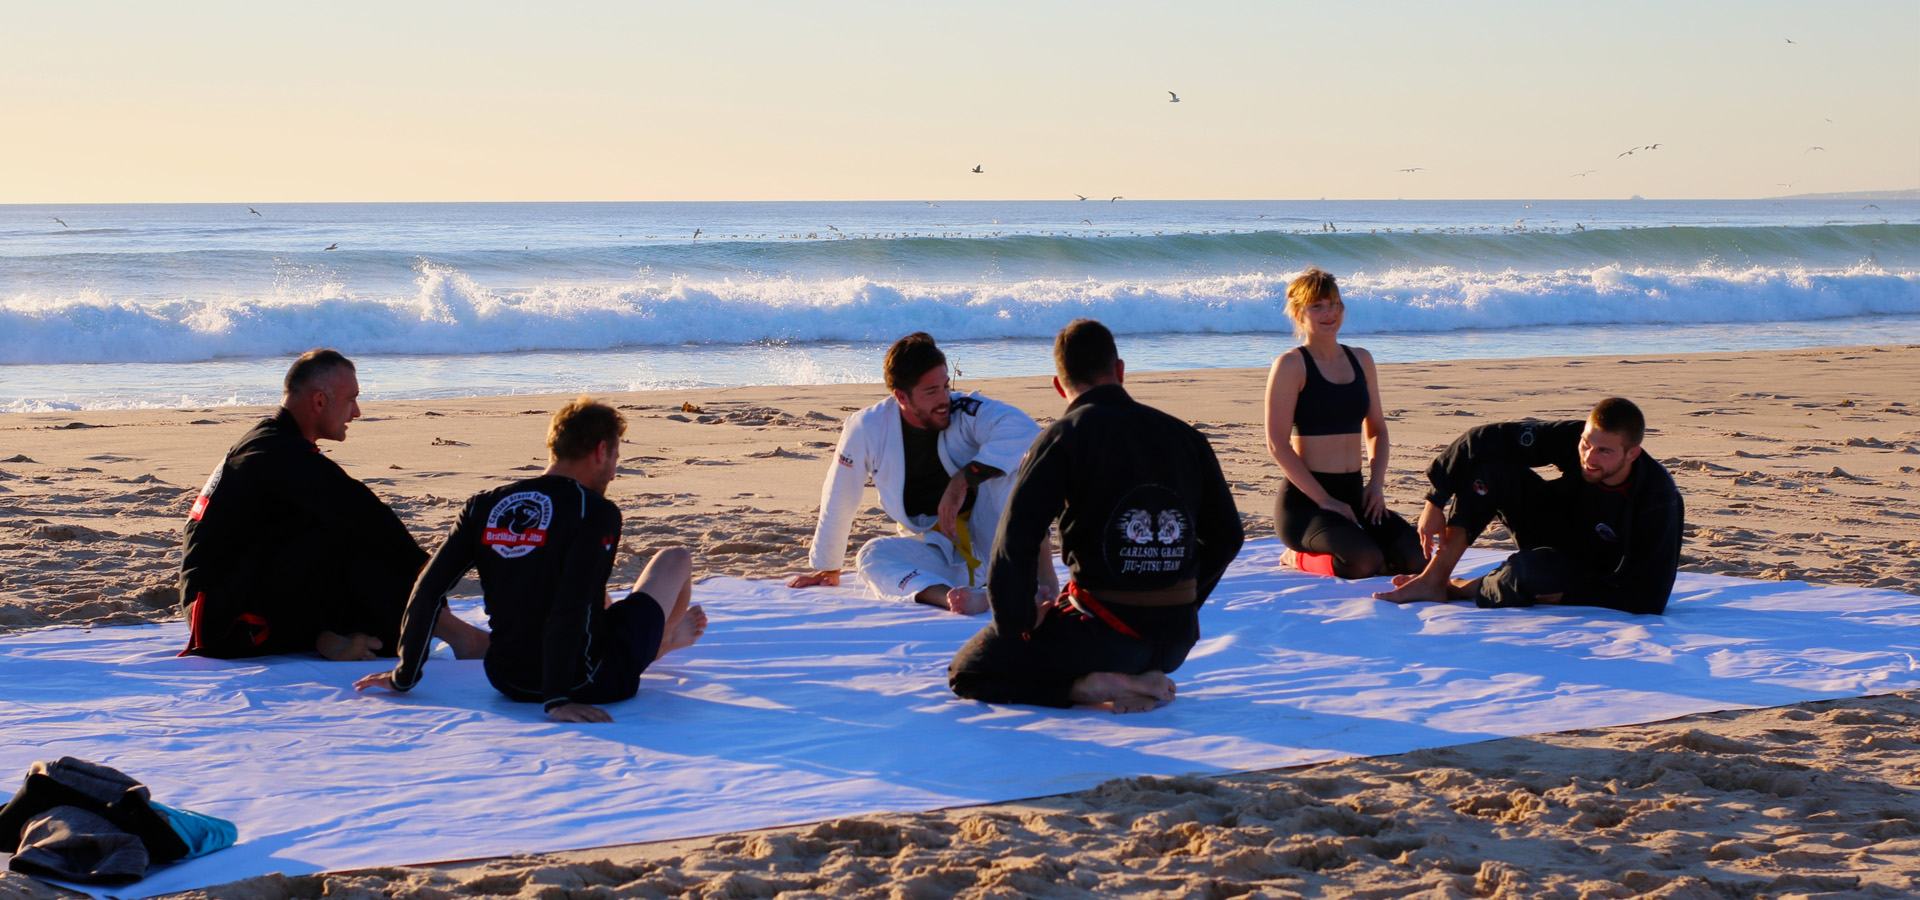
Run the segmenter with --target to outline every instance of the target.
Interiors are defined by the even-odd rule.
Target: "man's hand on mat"
[[[368,635],[356,633],[348,636],[344,636],[328,631],[322,631],[316,639],[314,648],[325,658],[332,661],[371,661],[377,658],[373,652],[385,646],[379,639]]]
[[[954,613],[971,616],[983,613],[990,609],[990,601],[986,590],[967,587],[954,587],[949,590],[947,596],[948,607]]]
[[[595,706],[577,703],[569,703],[550,710],[547,715],[554,721],[572,723],[611,723],[614,719],[604,710]]]
[[[841,570],[827,570],[794,576],[786,585],[791,588],[808,588],[821,585],[832,586],[839,586],[841,582]]]
[[[964,504],[969,489],[964,469],[951,478],[937,507],[937,520],[934,526],[935,530],[957,544],[958,540],[958,517]]]
[[[389,670],[369,674],[357,680],[353,686],[358,691],[364,691],[374,688],[379,688],[387,690],[394,690],[393,673]]]

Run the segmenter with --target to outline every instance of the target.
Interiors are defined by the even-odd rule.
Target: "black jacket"
[[[1120,385],[1103,385],[1079,395],[1063,416],[1040,433],[1020,465],[995,542],[988,586],[995,624],[1006,634],[1023,634],[1035,626],[1038,552],[1055,518],[1059,519],[1063,557],[1077,583],[1090,590],[1153,591],[1195,579],[1198,602],[1204,602],[1244,542],[1241,521],[1229,487],[1206,437],[1183,421],[1133,400]]]
[[[397,516],[368,488],[319,451],[319,446],[303,437],[291,413],[284,409],[260,422],[235,443],[212,473],[195,504],[185,527],[180,586],[182,607],[187,608],[196,630],[196,645],[203,627],[217,634],[238,616],[247,592],[271,588],[277,575],[264,568],[286,548],[318,534],[346,539],[360,553],[391,561],[406,572],[419,568],[428,558]]]
[[[1550,422],[1526,421],[1480,425],[1458,438],[1430,465],[1427,475],[1432,487],[1425,499],[1443,508],[1456,494],[1473,489],[1476,468],[1489,462],[1530,468],[1553,466],[1562,476],[1549,484],[1551,508],[1534,514],[1552,517],[1551,531],[1562,537],[1557,548],[1588,570],[1588,577],[1567,590],[1562,603],[1610,608],[1638,614],[1662,614],[1669,599],[1680,560],[1685,505],[1669,472],[1644,450],[1635,461],[1628,481],[1615,489],[1584,481],[1578,447],[1585,423],[1582,419]]]

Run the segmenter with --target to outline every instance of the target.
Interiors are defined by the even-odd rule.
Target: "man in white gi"
[[[990,608],[985,587],[990,554],[1015,471],[1040,427],[1017,407],[976,394],[952,393],[945,357],[928,333],[914,333],[894,343],[885,357],[885,377],[890,396],[848,418],[822,489],[821,508],[809,562],[813,572],[793,577],[788,586],[838,585],[853,522],[869,478],[879,493],[881,506],[896,523],[900,536],[875,538],[860,547],[855,564],[872,592],[885,599],[907,599],[972,616]]]

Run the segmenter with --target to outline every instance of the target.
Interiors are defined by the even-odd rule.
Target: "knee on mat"
[[[1384,554],[1376,548],[1364,548],[1351,553],[1338,554],[1334,558],[1334,571],[1336,576],[1343,579],[1354,580],[1371,578],[1380,574],[1385,564]]]

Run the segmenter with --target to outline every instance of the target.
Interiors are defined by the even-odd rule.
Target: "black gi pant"
[[[1496,516],[1504,523],[1520,549],[1480,580],[1476,605],[1491,608],[1534,605],[1537,596],[1564,593],[1584,574],[1601,570],[1603,561],[1591,558],[1590,540],[1579,533],[1580,516],[1567,514],[1579,503],[1585,484],[1577,475],[1545,480],[1533,468],[1490,460],[1476,465],[1467,486],[1457,492],[1448,524],[1466,530],[1470,542],[1476,540]]]
[[[359,633],[377,638],[383,646],[374,653],[385,658],[398,655],[400,624],[418,570],[359,552],[349,539],[315,531],[269,552],[209,592],[220,596],[210,606],[237,611],[227,622],[196,622],[197,654],[217,658],[237,658],[286,653],[312,652],[322,630],[344,635]]]
[[[1056,603],[1044,622],[1028,635],[1001,633],[996,623],[990,623],[960,650],[949,667],[949,685],[957,696],[991,703],[1022,704],[1064,708],[1074,705],[1069,696],[1074,681],[1095,671],[1138,674],[1149,671],[1174,672],[1198,640],[1197,604],[1168,607],[1145,607],[1108,604],[1106,608],[1141,637],[1129,637],[1098,618],[1083,613],[1062,601]]]

